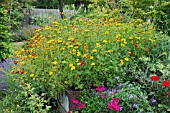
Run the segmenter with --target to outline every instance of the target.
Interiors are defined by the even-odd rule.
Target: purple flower
[[[117,88],[121,89],[122,87],[122,83],[118,83],[118,84]]]
[[[153,103],[155,103],[158,102],[154,99],[153,98],[151,102]]]
[[[137,108],[138,104],[133,104],[133,108]]]
[[[117,80],[115,81],[119,80],[119,77],[115,77],[114,80]]]
[[[130,98],[133,98],[133,96],[129,94],[128,97],[128,98],[132,99]]]

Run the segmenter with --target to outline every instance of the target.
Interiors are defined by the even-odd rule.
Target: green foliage
[[[170,17],[169,13],[170,11],[170,1],[162,0],[157,1],[157,0],[140,0],[120,0],[118,5],[123,8],[123,12],[121,12],[127,15],[128,15],[133,18],[141,18],[145,20],[146,22],[149,18],[153,22],[156,27],[157,30],[161,30],[166,33],[170,32],[169,31],[170,21],[169,17]]]
[[[9,19],[7,15],[7,10],[3,9],[5,8],[0,8],[0,32],[1,30],[0,39],[0,60],[4,59],[2,58],[7,58],[10,53],[9,45],[11,33],[10,34],[10,29],[11,27],[9,26],[10,22]]]

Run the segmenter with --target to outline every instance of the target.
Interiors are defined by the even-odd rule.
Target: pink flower
[[[118,104],[119,103],[119,99],[117,98],[112,98],[112,102],[115,104]]]
[[[77,107],[77,108],[81,110],[82,109],[85,107],[85,104],[81,103],[79,103]]]
[[[121,107],[119,105],[112,102],[109,102],[108,105],[109,109],[112,110],[121,111]]]
[[[101,96],[102,100],[105,96],[103,93]]]
[[[74,104],[78,104],[80,102],[78,100],[73,98],[72,101]]]
[[[103,86],[98,86],[96,89],[96,90],[101,92],[105,90],[106,88]]]

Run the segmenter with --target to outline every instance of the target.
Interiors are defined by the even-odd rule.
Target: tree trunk
[[[64,18],[63,9],[63,0],[59,0],[58,3],[59,1],[59,9],[62,20]]]

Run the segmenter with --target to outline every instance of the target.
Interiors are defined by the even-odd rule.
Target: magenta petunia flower
[[[72,101],[74,104],[78,104],[80,102],[78,100],[73,98]]]
[[[101,92],[105,90],[106,88],[103,86],[98,86],[96,89],[96,90]]]
[[[77,107],[79,109],[83,109],[85,106],[85,104],[81,103],[79,103]]]

